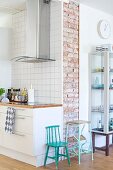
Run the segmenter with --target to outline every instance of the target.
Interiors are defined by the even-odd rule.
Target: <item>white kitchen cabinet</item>
[[[0,135],[2,135],[2,137],[0,141],[0,153],[21,161],[37,166],[39,166],[43,165],[45,154],[45,144],[46,142],[45,127],[49,125],[59,124],[61,127],[61,134],[63,134],[63,114],[62,107],[55,107],[39,108],[29,109],[31,108],[12,107],[16,109],[15,122],[15,129],[14,134],[9,134],[5,132],[5,123],[7,108],[9,106],[0,106],[0,116],[1,128]]]
[[[5,107],[4,107],[2,112],[1,110],[1,124],[2,142],[2,146],[19,152],[30,155],[33,155],[33,136],[32,138],[33,132],[33,110],[28,109],[14,108],[16,109],[15,122],[14,134],[9,134],[5,132],[5,123],[6,119],[7,107]]]
[[[15,127],[14,130],[16,134],[18,134],[19,137],[19,134],[24,134],[22,135],[26,134],[31,135],[33,134],[33,110],[31,109],[32,110],[28,109],[16,109],[15,123]],[[6,111],[2,114],[1,118],[3,123],[1,125],[3,132],[4,130],[4,126],[6,118],[6,112],[8,111]]]
[[[33,152],[33,140],[32,136],[27,134],[19,133],[16,132],[16,133],[12,135],[4,133],[3,132],[2,139],[2,146],[9,149],[19,152],[21,152],[21,153],[33,156],[34,155]]]
[[[2,113],[0,111],[0,144],[1,146],[2,139],[1,126],[2,125],[1,120],[1,115]]]

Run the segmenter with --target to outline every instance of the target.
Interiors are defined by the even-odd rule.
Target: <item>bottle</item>
[[[32,84],[30,89],[28,89],[28,103],[34,103],[34,89],[32,88]]]
[[[100,119],[98,122],[98,127],[99,129],[102,128],[101,121]]]
[[[111,85],[110,85],[112,89],[113,87],[113,79],[111,79]]]
[[[16,95],[15,94],[14,101],[18,101],[18,96]]]
[[[21,99],[23,102],[27,102],[27,90],[28,89],[24,88],[21,93]]]
[[[14,92],[12,87],[11,90],[11,101],[14,101]]]
[[[97,76],[95,80],[95,85],[99,85],[99,78]]]

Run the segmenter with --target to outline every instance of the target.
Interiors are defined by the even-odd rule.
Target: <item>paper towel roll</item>
[[[28,92],[28,103],[34,103],[34,89],[29,89]]]

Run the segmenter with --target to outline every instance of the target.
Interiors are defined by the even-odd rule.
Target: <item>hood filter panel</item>
[[[22,57],[17,57],[12,59],[12,61],[16,62],[20,62],[33,63],[39,63],[43,62],[56,61],[53,59],[39,58],[26,56],[20,56]]]

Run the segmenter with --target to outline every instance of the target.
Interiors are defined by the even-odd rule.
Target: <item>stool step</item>
[[[68,137],[68,142],[78,142],[78,136],[70,136],[72,137]],[[80,135],[80,141],[85,140],[87,139],[82,135]]]

